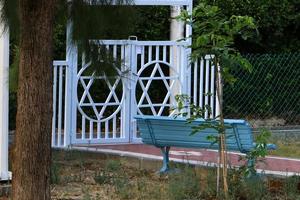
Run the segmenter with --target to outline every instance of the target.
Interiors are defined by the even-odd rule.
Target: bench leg
[[[163,165],[161,169],[160,168],[160,173],[165,173],[169,171],[169,153],[170,147],[161,147],[161,151],[163,155]]]

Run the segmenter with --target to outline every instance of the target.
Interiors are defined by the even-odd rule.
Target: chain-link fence
[[[237,81],[232,85],[227,84],[224,88],[224,111],[227,118],[243,118],[248,120],[255,128],[265,127],[273,129],[278,129],[287,131],[300,132],[300,53],[286,53],[282,54],[252,54],[246,55],[253,67],[252,72],[250,73],[243,70],[232,72],[237,79]]]

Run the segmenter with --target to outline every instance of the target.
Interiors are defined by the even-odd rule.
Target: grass
[[[289,142],[277,141],[274,143],[276,144],[278,148],[279,149],[271,152],[269,153],[272,155],[284,157],[297,158],[299,158],[300,160],[300,141]]]
[[[300,139],[299,134],[273,134],[270,139],[270,143],[273,143],[277,145],[278,149],[269,153],[272,155],[284,157],[297,158],[299,158],[300,160]]]
[[[216,170],[211,168],[199,167],[190,166],[172,163],[173,167],[179,168],[180,173],[169,174],[165,175],[158,175],[155,171],[159,169],[161,162],[149,161],[93,153],[73,151],[54,151],[53,154],[51,195],[52,193],[52,199],[107,199],[116,200],[120,199],[145,200],[169,200],[198,199],[209,199],[214,200],[219,199],[223,199],[221,194],[217,199],[216,190]],[[237,200],[273,199],[300,200],[300,177],[285,178],[263,177],[258,177],[250,179],[244,179],[241,175],[239,171],[230,170],[229,182],[230,188],[230,199]]]

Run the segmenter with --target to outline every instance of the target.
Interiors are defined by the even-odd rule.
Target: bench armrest
[[[273,144],[267,144],[267,150],[277,150],[277,145]],[[253,143],[253,147],[257,146],[256,145],[256,143]]]
[[[273,144],[267,144],[267,149],[270,150],[276,150],[277,149],[277,145]]]

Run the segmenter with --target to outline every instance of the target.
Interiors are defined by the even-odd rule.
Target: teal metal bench
[[[212,142],[207,139],[207,136],[217,136],[218,132],[212,128],[207,128],[191,136],[192,128],[202,123],[207,123],[203,119],[199,119],[191,123],[187,123],[185,118],[177,117],[177,118],[157,116],[136,116],[137,124],[143,143],[156,146],[156,147],[160,148],[163,155],[163,165],[160,171],[161,173],[169,171],[169,153],[170,147],[196,148],[213,149],[218,149],[218,144],[212,144]],[[255,146],[253,139],[252,129],[248,123],[244,120],[239,120],[225,119],[225,127],[231,127],[226,129],[226,142],[228,150],[239,151],[243,153],[246,153],[252,150]],[[275,144],[268,144],[267,149],[276,149]]]

